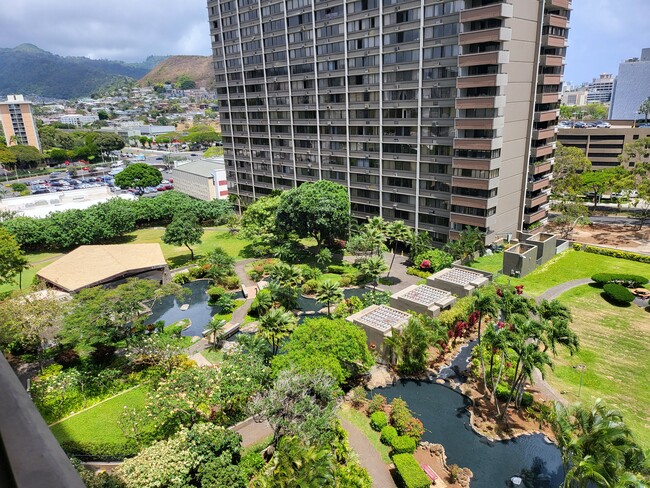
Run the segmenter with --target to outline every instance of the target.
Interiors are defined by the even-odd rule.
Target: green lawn
[[[584,252],[582,251],[567,250],[536,269],[529,275],[521,279],[511,278],[500,276],[496,282],[505,283],[509,282],[513,285],[521,284],[525,285],[524,291],[528,294],[534,296],[540,295],[549,288],[568,281],[581,278],[588,278],[597,272],[630,273],[650,277],[650,264]],[[494,271],[497,257],[502,258],[502,252],[494,256],[485,256],[478,259],[472,266],[478,269],[489,271]]]
[[[22,285],[23,289],[29,288],[35,276],[38,271],[52,262],[58,257],[62,255],[61,253],[47,253],[43,252],[41,253],[26,253],[25,256],[31,265],[22,275]],[[0,294],[19,289],[19,278],[17,275],[13,284],[0,285]]]
[[[392,461],[389,455],[391,448],[381,443],[380,438],[380,433],[373,430],[370,426],[369,418],[362,413],[346,405],[342,405],[338,412],[339,418],[346,420],[355,426],[364,434],[379,453],[384,463],[391,465]]]
[[[52,432],[59,442],[68,441],[74,441],[84,443],[98,443],[123,444],[126,440],[116,422],[124,410],[125,405],[131,408],[141,408],[145,406],[146,391],[144,387],[139,387],[95,406],[86,411],[72,417],[51,427]]]
[[[499,252],[501,253],[496,253],[490,256],[485,255],[479,258],[468,266],[485,271],[495,273],[501,270],[503,266],[503,252]]]
[[[555,370],[547,373],[547,381],[558,391],[565,391],[564,396],[571,402],[578,401],[580,372],[572,367],[581,364],[585,365],[580,400],[591,405],[596,398],[600,398],[623,413],[626,424],[631,428],[639,443],[646,449],[650,448],[650,391],[648,387],[650,376],[650,313],[634,304],[628,307],[613,306],[600,296],[601,290],[585,284],[565,293],[558,299],[571,308],[573,315],[573,328],[579,336],[581,343],[580,351],[572,357],[562,350],[555,360]]]
[[[161,238],[164,233],[164,229],[149,228],[147,229],[141,229],[125,235],[125,240],[131,243],[159,243],[166,259],[172,268],[177,268],[190,263],[190,251],[184,246],[173,246],[162,243]],[[200,244],[191,246],[194,251],[195,259],[200,258],[213,249],[218,246],[222,247],[228,254],[239,260],[244,258],[241,254],[242,251],[250,242],[233,235],[226,230],[206,230]]]

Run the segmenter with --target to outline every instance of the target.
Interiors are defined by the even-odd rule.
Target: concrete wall
[[[536,268],[537,254],[537,247],[524,244],[519,244],[509,249],[504,251],[503,264],[503,274],[509,276],[517,276],[518,271],[518,277],[523,277],[530,273]]]
[[[541,261],[540,265],[546,262],[556,255],[557,240],[554,234],[539,233],[524,240],[527,245],[534,245],[537,249],[537,254],[536,259]]]

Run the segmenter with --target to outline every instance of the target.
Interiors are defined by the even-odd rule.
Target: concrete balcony
[[[568,10],[570,10],[571,6],[571,1],[569,0],[546,0],[546,5],[549,6],[553,6],[562,8]]]
[[[552,168],[552,163],[548,161],[541,164],[532,165],[534,164],[529,165],[529,173],[533,175],[536,175],[550,171]]]
[[[460,12],[460,22],[468,22],[496,18],[511,18],[513,15],[513,5],[505,3],[499,3],[501,4],[496,4],[464,10]]]
[[[539,221],[543,219],[547,216],[547,210],[545,209],[541,209],[536,212],[528,214],[524,213],[524,223],[527,224],[531,224]]]
[[[457,89],[470,88],[488,87],[505,86],[507,83],[507,74],[495,74],[491,75],[466,76],[457,78]]]
[[[506,101],[506,96],[493,96],[491,97],[472,97],[456,98],[456,109],[492,108],[500,108],[505,107]]]
[[[536,191],[541,190],[550,186],[550,179],[545,177],[536,181],[532,181],[527,183],[527,190],[532,192]]]
[[[556,120],[559,116],[559,110],[550,110],[548,111],[535,112],[534,117],[535,122],[547,122]]]
[[[498,129],[504,127],[504,117],[493,117],[491,118],[457,118],[455,121],[455,128],[459,130],[466,129]]]
[[[450,219],[451,223],[456,223],[478,227],[487,227],[487,217],[482,217],[476,216],[450,212]]]
[[[511,29],[506,27],[498,27],[500,28],[486,29],[477,31],[462,33],[459,36],[459,45],[464,45],[488,42],[503,42],[511,40]]]
[[[564,28],[568,28],[568,19],[563,16],[552,14],[547,14],[544,18],[544,25],[547,25],[555,27]]]
[[[537,130],[533,130],[533,137],[531,137],[535,140],[542,140],[551,138],[555,137],[556,133],[556,131],[554,127],[549,128]]]
[[[486,150],[493,150],[502,147],[502,138],[485,139],[479,138],[455,138],[453,141],[453,145],[454,149]]]
[[[552,154],[554,149],[554,147],[551,143],[550,145],[546,145],[538,147],[534,147],[531,152],[533,157],[538,158],[548,156]]]
[[[525,206],[530,208],[539,206],[548,202],[548,196],[545,192],[541,194],[534,197],[528,198],[525,199]]]
[[[559,92],[554,92],[550,93],[537,94],[535,99],[536,103],[541,104],[541,103],[548,104],[557,103],[561,97]],[[545,83],[539,83],[542,84],[547,84]]]
[[[463,54],[459,56],[459,67],[465,67],[483,65],[506,64],[509,62],[509,51],[496,51],[492,52],[471,54]]]
[[[500,159],[482,159],[462,158],[458,158],[454,157],[452,161],[453,168],[469,169],[482,170],[487,170],[498,169],[500,166]]]
[[[564,63],[564,58],[563,56],[551,55],[542,55],[540,58],[540,65],[545,66],[562,66]]]
[[[567,41],[565,37],[552,35],[544,35],[542,38],[542,46],[557,47],[562,48],[567,45],[566,41]]]
[[[559,85],[562,81],[562,77],[561,75],[549,74],[543,74],[538,77],[538,85]],[[548,94],[546,95],[550,95],[552,94]]]
[[[451,194],[451,205],[458,205],[476,208],[486,209],[491,208],[496,206],[498,201],[498,197],[490,198],[483,198],[462,196]]]
[[[498,186],[498,179],[492,179],[494,180],[472,178],[458,177],[452,177],[452,186],[474,189],[488,190],[491,189],[490,181],[495,181],[496,183],[492,186]]]

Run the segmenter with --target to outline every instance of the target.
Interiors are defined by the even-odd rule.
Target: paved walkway
[[[348,441],[353,450],[358,454],[360,463],[368,472],[373,481],[372,488],[395,488],[396,486],[391,475],[388,467],[383,461],[380,455],[364,434],[358,429],[346,420],[341,419],[342,426],[348,433]]]
[[[260,422],[256,422],[251,418],[250,418],[229,428],[232,430],[239,433],[242,437],[242,447],[246,448],[255,445],[259,443],[273,434],[273,430],[270,424],[266,421]]]
[[[565,292],[582,285],[588,284],[594,282],[589,278],[578,279],[569,281],[547,289],[544,293],[537,297],[536,300],[539,304],[543,299],[550,300],[556,298]]]
[[[403,256],[399,254],[388,253],[384,253],[384,260],[390,271],[382,276],[386,277],[387,273],[394,284],[388,285],[378,285],[377,289],[390,292],[395,293],[404,289],[411,285],[418,284],[416,283],[422,279],[418,277],[406,274],[407,268],[406,263],[408,260],[408,256]],[[354,256],[344,256],[344,261],[349,264],[355,263],[353,262],[358,258]]]

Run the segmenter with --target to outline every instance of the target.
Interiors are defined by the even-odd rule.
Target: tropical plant
[[[329,280],[324,280],[317,285],[315,298],[318,302],[326,304],[328,317],[331,317],[330,310],[331,303],[336,303],[344,299],[344,295],[343,292],[336,282]]]
[[[388,267],[385,262],[382,256],[372,256],[360,262],[359,268],[362,273],[370,278],[371,278],[373,286],[373,292],[375,294],[378,281],[380,275],[388,270]]]
[[[227,322],[225,320],[214,317],[209,323],[207,327],[204,332],[211,340],[209,350],[215,351],[219,349],[221,345],[223,338],[223,334],[224,328]]]
[[[261,289],[256,295],[251,304],[250,312],[259,317],[264,315],[273,307],[273,298],[270,290],[266,289]]]
[[[282,262],[274,265],[270,268],[269,273],[271,280],[277,283],[281,287],[296,287],[300,285],[302,281],[302,275],[299,268]]]
[[[431,337],[428,331],[417,317],[411,317],[405,327],[400,331],[393,329],[391,336],[385,339],[386,345],[392,350],[398,361],[397,366],[398,370],[406,374],[418,374],[424,371],[427,363],[429,346],[431,343]]]
[[[259,322],[259,334],[267,340],[271,344],[272,354],[277,354],[282,339],[289,336],[295,327],[297,319],[291,312],[287,312],[283,307],[270,309],[266,314],[262,316]]]
[[[492,290],[477,289],[473,294],[474,300],[474,309],[479,312],[478,321],[478,348],[481,367],[483,378],[483,382],[484,388],[487,388],[486,371],[483,350],[481,346],[481,332],[483,319],[487,316],[495,318],[499,316],[499,310],[496,298]]]

